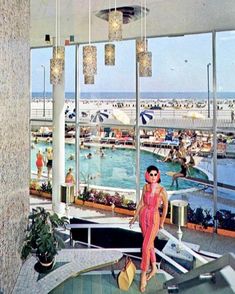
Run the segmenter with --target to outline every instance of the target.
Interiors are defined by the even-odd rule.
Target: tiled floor
[[[50,294],[87,294],[119,294],[126,293],[126,291],[119,290],[116,279],[112,276],[110,272],[103,273],[96,273],[92,272],[87,274],[81,275],[75,278],[71,278],[57,288],[50,292]],[[162,284],[165,280],[164,275],[160,273],[150,280],[147,286],[146,290],[146,294],[156,293],[157,289],[161,288]],[[139,288],[140,275],[136,274],[135,278],[130,288],[127,293],[134,294],[140,293]]]

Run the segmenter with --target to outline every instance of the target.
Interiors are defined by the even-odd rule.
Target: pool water
[[[115,149],[114,151],[109,148],[104,149],[104,157],[100,157],[99,148],[93,147],[90,149],[80,150],[80,178],[81,182],[87,182],[87,178],[90,177],[89,183],[94,185],[128,189],[135,189],[136,185],[135,168],[136,163],[135,154],[135,150],[129,149]],[[175,190],[175,187],[170,187],[172,179],[172,177],[165,174],[170,171],[177,172],[180,170],[180,165],[176,163],[161,162],[158,156],[146,151],[141,151],[140,164],[141,186],[143,186],[145,182],[144,177],[144,172],[149,165],[155,165],[161,170],[161,184],[168,190]],[[66,144],[65,151],[65,173],[71,166],[75,172],[75,160],[70,160],[69,157],[75,154],[75,145],[71,144]],[[52,146],[45,143],[39,142],[31,152],[31,170],[36,172],[36,153],[40,147],[44,152],[47,147]],[[205,179],[207,179],[207,175],[196,169],[190,167],[190,176]],[[179,180],[179,185],[180,189],[184,189],[192,187],[198,184],[183,180]],[[93,154],[91,159],[87,159],[86,156],[89,152]],[[46,174],[46,167],[44,167],[44,171]]]

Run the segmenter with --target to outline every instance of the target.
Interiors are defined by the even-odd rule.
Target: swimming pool
[[[104,149],[104,157],[100,156],[98,147],[93,147],[90,149],[80,150],[80,168],[81,172],[80,177],[82,182],[89,176],[93,178],[89,182],[94,185],[109,187],[129,189],[135,189],[135,150],[129,149],[115,149],[114,151],[109,148]],[[156,155],[145,151],[141,151],[140,164],[141,186],[145,184],[144,177],[144,172],[149,165],[155,165],[160,169],[162,185],[168,190],[175,190],[175,187],[170,187],[172,179],[172,177],[165,174],[170,171],[176,172],[180,170],[179,164],[175,163],[167,163],[159,161],[159,157]],[[65,151],[65,172],[71,166],[75,172],[75,160],[70,160],[69,157],[75,154],[75,146],[72,144],[66,144]],[[31,171],[36,171],[36,154],[39,148],[41,148],[43,152],[49,145],[41,142],[35,145],[35,149],[32,149],[31,154]],[[207,176],[202,172],[196,169],[190,169],[190,176],[207,179]],[[179,185],[180,189],[184,189],[192,187],[197,184],[189,182],[188,181],[180,180]],[[92,158],[88,159],[84,156],[92,152]],[[46,167],[44,167],[44,172],[46,172]]]

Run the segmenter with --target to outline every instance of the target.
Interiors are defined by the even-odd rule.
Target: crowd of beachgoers
[[[207,100],[187,99],[140,99],[140,111],[149,110],[153,111],[155,117],[163,117],[167,118],[178,117],[190,117],[191,113],[194,115],[200,114],[200,118],[213,118],[213,102],[211,98],[209,108],[208,106]],[[114,110],[125,112],[131,121],[135,121],[136,109],[136,105],[135,100],[105,99],[93,99],[85,100],[81,99],[79,103],[79,117],[83,119],[89,121],[98,110],[102,112],[103,111],[111,112]],[[217,118],[231,122],[234,122],[235,104],[235,99],[218,99],[217,104]],[[35,118],[43,116],[43,110],[45,107],[45,116],[49,118],[52,117],[52,110],[53,106],[52,99],[46,98],[46,100],[40,98],[36,99],[33,99],[31,103],[31,116]],[[75,99],[65,99],[66,120],[75,119],[76,112],[75,109]]]
[[[168,98],[170,99],[140,99],[140,108],[150,108],[158,110],[175,108],[176,109],[206,109],[208,106],[208,99],[201,100],[203,99],[174,99]],[[104,109],[105,107],[110,108],[110,107],[127,108],[135,108],[136,104],[134,99],[80,99],[80,107],[86,109],[93,108],[94,106],[98,106]],[[235,109],[235,98],[233,99],[217,99],[217,105],[218,110],[230,110]],[[43,104],[44,99],[40,97],[32,99],[32,108],[37,108]],[[75,108],[75,99],[65,99],[65,106],[71,110]],[[46,98],[46,104],[48,109],[52,108],[52,98]],[[211,106],[213,103],[212,98],[210,102]]]

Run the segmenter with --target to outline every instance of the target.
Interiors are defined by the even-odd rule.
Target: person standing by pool
[[[53,151],[51,147],[48,147],[47,150],[46,157],[47,165],[46,163],[48,174],[48,181],[50,181],[52,167],[53,157]]]
[[[69,169],[66,175],[65,179],[65,183],[70,184],[75,184],[75,179],[72,173],[72,168],[69,168]]]
[[[167,212],[168,206],[168,197],[166,191],[160,184],[161,181],[160,176],[160,172],[156,166],[151,165],[147,169],[145,173],[145,179],[147,183],[143,187],[141,199],[137,207],[136,213],[129,223],[131,227],[137,219],[138,215],[141,229],[143,235],[142,254],[142,258],[140,267],[142,272],[141,273],[140,290],[142,293],[145,292],[147,281],[151,279],[155,275],[157,271],[155,250],[154,245],[154,241],[157,235],[160,228],[163,228]],[[163,212],[161,218],[159,212],[159,208],[162,203],[163,205]],[[150,265],[151,262],[151,269],[150,273],[147,273]]]
[[[37,173],[37,178],[40,179],[42,174],[43,166],[44,166],[43,155],[41,149],[39,149],[36,155],[36,159]]]

